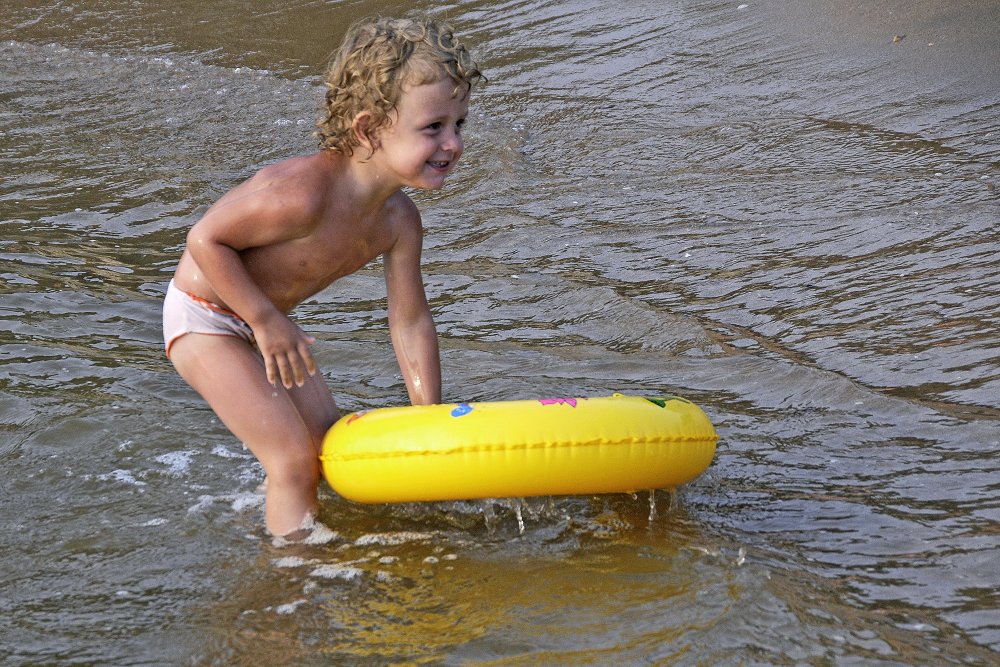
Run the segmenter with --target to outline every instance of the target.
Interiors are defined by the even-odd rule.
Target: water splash
[[[488,534],[493,535],[495,532],[498,523],[492,499],[488,499],[481,501],[481,508]]]
[[[522,536],[525,532],[525,524],[522,510],[523,502],[521,498],[515,498],[510,501],[513,509],[516,515],[519,533]]]

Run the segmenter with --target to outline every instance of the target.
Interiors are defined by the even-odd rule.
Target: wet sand
[[[1000,4],[992,0],[971,0],[956,2],[942,2],[931,0],[815,0],[804,2],[782,2],[778,0],[763,0],[749,5],[748,11],[759,5],[768,15],[774,30],[800,43],[811,43],[832,57],[846,58],[848,62],[864,58],[874,65],[889,66],[896,74],[912,76],[914,84],[932,83],[931,79],[945,79],[975,86],[987,94],[995,94],[1000,86]]]

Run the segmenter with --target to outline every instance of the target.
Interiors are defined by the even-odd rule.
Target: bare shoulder
[[[248,179],[225,194],[213,207],[215,213],[227,211],[235,215],[250,216],[259,221],[280,218],[287,224],[297,222],[305,224],[316,219],[328,205],[328,189],[329,170],[322,169],[321,163],[313,154],[288,159],[265,166]]]
[[[387,223],[391,230],[394,241],[393,246],[400,242],[405,243],[420,243],[423,235],[423,230],[421,218],[418,208],[411,198],[400,190],[387,201],[385,210]]]
[[[312,181],[318,181],[324,179],[328,170],[329,155],[323,151],[310,154],[297,156],[289,158],[267,165],[259,170],[255,178],[278,180],[286,180],[293,179],[297,180],[306,179]]]
[[[265,166],[248,179],[222,196],[192,228],[191,234],[204,239],[209,238],[239,250],[264,246],[307,237],[317,229],[328,215],[330,204],[330,183],[336,176],[336,169],[330,165],[326,157],[321,153],[292,158]]]
[[[262,203],[265,201],[281,208],[286,215],[294,211],[303,217],[312,217],[321,213],[327,207],[330,190],[330,171],[325,163],[325,157],[321,153],[291,158],[264,167],[253,176],[246,184],[252,192],[262,196]]]

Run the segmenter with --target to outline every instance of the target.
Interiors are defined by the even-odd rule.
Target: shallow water
[[[398,13],[413,3],[353,2],[160,3],[154,2],[6,2],[0,42],[0,407],[4,575],[0,575],[0,660],[5,664],[991,664],[1000,650],[1000,263],[1000,6],[995,2],[709,2],[455,2],[441,10],[469,40],[491,81],[476,97],[460,172],[441,193],[416,193],[428,231],[424,268],[441,338],[447,399],[461,400],[611,393],[681,393],[706,408],[722,437],[716,459],[706,475],[681,490],[677,507],[660,491],[652,521],[645,495],[527,501],[519,531],[515,502],[360,507],[324,492],[322,517],[331,530],[304,545],[276,545],[263,533],[259,467],[172,371],[161,353],[158,304],[188,228],[214,199],[263,164],[311,149],[319,73],[348,21],[373,12]],[[406,396],[388,345],[381,274],[373,265],[301,306],[296,316],[319,340],[315,353],[343,409],[402,404]]]

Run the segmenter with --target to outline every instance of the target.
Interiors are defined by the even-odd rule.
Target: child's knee
[[[269,485],[277,484],[283,487],[314,487],[318,485],[320,474],[320,464],[315,450],[311,448],[282,457],[266,471],[269,481]]]

